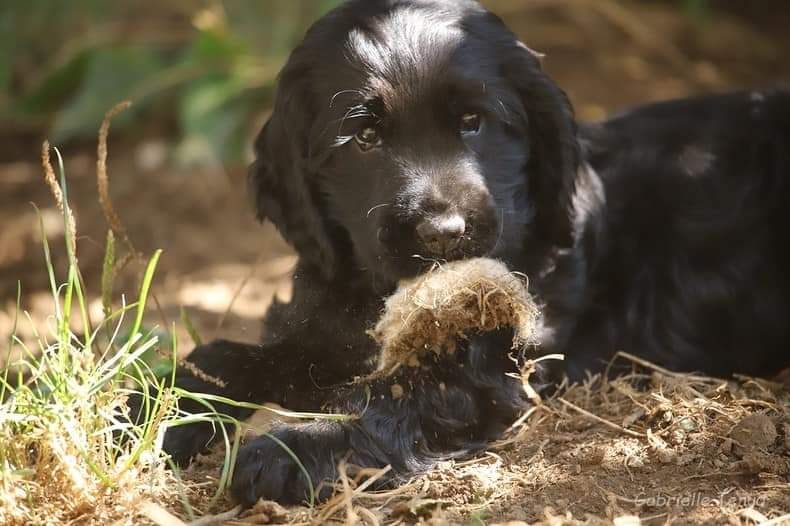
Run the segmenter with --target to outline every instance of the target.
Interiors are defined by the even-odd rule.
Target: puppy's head
[[[273,114],[256,141],[256,158],[249,175],[260,218],[270,218],[299,253],[303,264],[315,266],[328,276],[350,269],[365,269],[389,283],[420,271],[428,262],[489,255],[505,258],[569,241],[570,231],[567,200],[578,160],[572,112],[563,93],[542,73],[537,59],[497,18],[472,1],[384,0],[357,0],[329,14],[313,26],[282,71]]]

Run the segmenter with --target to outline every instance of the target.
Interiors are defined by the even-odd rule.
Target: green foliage
[[[98,49],[90,53],[85,67],[81,72],[81,85],[57,112],[50,133],[53,139],[58,142],[77,136],[82,137],[92,137],[95,133],[95,123],[100,122],[107,109],[121,100],[134,97],[136,88],[149,77],[155,74],[165,66],[158,55],[150,49],[126,47],[117,47],[106,49]],[[121,116],[116,124],[123,125],[123,118],[131,116],[131,112]]]
[[[682,0],[682,4],[683,8],[687,14],[699,20],[705,20],[710,14],[711,7],[710,4],[710,0]]]
[[[310,23],[341,0],[243,0],[208,2],[193,0],[120,0],[112,3],[93,0],[31,0],[24,2],[5,2],[0,9],[0,122],[48,135],[58,142],[91,138],[106,109],[127,98],[134,101],[133,111],[125,113],[115,125],[171,133],[175,126],[179,141],[176,157],[184,162],[240,161],[258,117],[270,101],[278,69]]]

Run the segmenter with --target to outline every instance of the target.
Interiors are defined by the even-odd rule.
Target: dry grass
[[[148,499],[172,503],[173,476],[165,468],[165,459],[160,449],[144,442],[148,438],[131,430],[123,414],[123,396],[103,389],[97,394],[88,394],[88,384],[77,384],[66,387],[75,395],[72,400],[51,399],[47,403],[31,390],[18,389],[12,401],[5,403],[0,414],[0,437],[3,468],[0,474],[0,523],[11,525],[51,524],[55,523],[108,524],[118,521],[132,523],[141,502]],[[131,439],[125,447],[118,445],[109,426],[126,427]],[[167,404],[160,409],[162,416],[167,410]]]

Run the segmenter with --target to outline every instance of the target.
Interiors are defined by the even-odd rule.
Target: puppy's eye
[[[361,130],[355,135],[355,139],[359,147],[362,151],[367,151],[373,148],[381,145],[382,140],[378,130],[373,127],[366,127]]]
[[[480,131],[481,119],[479,114],[470,112],[462,115],[460,121],[460,132],[463,134],[474,134]]]

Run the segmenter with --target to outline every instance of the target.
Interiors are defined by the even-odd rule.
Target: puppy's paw
[[[199,453],[205,452],[217,436],[221,436],[221,429],[216,428],[206,421],[192,424],[168,427],[165,432],[162,447],[165,452],[170,455],[173,461],[180,466],[184,466]],[[129,396],[127,403],[129,410],[129,417],[131,422],[137,425],[142,425],[146,420],[142,394],[134,393]],[[119,439],[125,439],[119,434]],[[193,406],[193,412],[197,412]]]
[[[314,424],[281,427],[272,431],[271,435],[262,435],[248,443],[240,449],[237,459],[231,489],[233,497],[245,507],[251,506],[261,498],[276,501],[283,504],[299,504],[310,501],[312,495],[315,500],[324,500],[330,496],[332,491],[330,485],[336,478],[336,443],[327,443],[328,434]]]
[[[201,423],[169,427],[165,433],[163,444],[163,450],[170,455],[175,464],[179,466],[185,466],[198,454],[206,451],[217,436],[221,436],[221,429],[216,429],[209,423]]]

